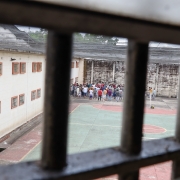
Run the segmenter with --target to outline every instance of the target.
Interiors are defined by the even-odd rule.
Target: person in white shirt
[[[87,96],[88,87],[87,89],[86,85],[83,89],[84,96]]]
[[[92,100],[93,94],[93,92],[92,87],[89,91],[89,99]]]

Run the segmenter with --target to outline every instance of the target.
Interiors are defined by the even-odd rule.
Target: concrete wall
[[[26,53],[20,53],[8,51],[0,51],[0,60],[3,64],[3,72],[1,77],[0,75],[0,99],[1,103],[0,124],[0,137],[10,132],[19,126],[23,124],[34,117],[43,112],[44,83],[45,65],[45,59],[43,55],[39,55]],[[26,73],[22,74],[12,75],[12,62],[26,62]],[[25,94],[25,102],[24,104],[13,109],[11,109],[11,97],[15,96],[19,96],[21,94]],[[42,62],[42,72],[32,72],[32,62]],[[31,102],[31,91],[39,89],[41,87],[41,97]],[[16,59],[15,61],[11,61],[11,58]]]
[[[84,80],[84,59],[80,59],[79,62],[79,67],[78,78],[78,82],[79,84],[83,84]]]
[[[72,83],[75,83],[75,78],[78,77],[78,83],[79,81],[79,68],[76,67],[76,62],[79,62],[79,59],[73,59],[72,61],[74,64],[74,68],[71,68],[71,76],[70,77],[72,78],[70,78],[72,81]]]
[[[179,65],[169,64],[150,64],[148,65],[147,76],[147,86],[146,84],[147,91],[149,87],[155,88],[158,96],[175,97],[177,96],[178,89],[179,73]],[[114,82],[113,80],[113,63],[111,60],[110,62],[104,61],[94,61],[93,76],[93,82],[97,83],[98,82],[114,83],[121,84],[121,85],[125,84],[125,71],[126,67],[124,61],[116,61],[115,63]],[[87,65],[86,70],[87,68],[87,73],[85,77],[85,82],[90,82],[91,78],[91,75],[92,61],[87,61],[86,63]]]

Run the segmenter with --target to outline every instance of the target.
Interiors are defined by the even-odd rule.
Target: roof
[[[95,44],[89,43],[84,43],[78,42],[80,43],[75,42],[77,43],[74,43],[74,50],[73,55],[74,57],[85,58],[89,60],[100,60],[125,61],[127,57],[127,46],[125,45],[115,45],[101,44],[93,43]],[[176,46],[174,47],[176,48],[167,47],[163,47],[159,46],[161,47],[150,47],[149,60],[150,63],[156,63],[171,64],[180,63],[180,47]]]
[[[22,31],[19,30],[16,26],[12,25],[8,25],[0,24],[0,50],[7,50],[23,52],[38,53],[42,54],[43,53],[45,52],[45,44],[37,41],[31,38],[26,32]]]
[[[39,42],[31,38],[26,32],[22,31],[19,30],[16,26],[12,25],[8,25],[0,24],[0,50],[8,50],[22,52],[39,53],[44,55],[45,51],[46,44],[44,43]],[[92,43],[74,42],[73,47],[73,57],[78,58],[84,58],[90,60],[97,60],[118,61],[125,61],[127,57],[127,46],[126,44],[118,45],[104,44]],[[160,45],[155,47],[154,46],[150,46],[150,53],[149,55],[151,64],[152,63],[162,63],[166,64],[171,63],[171,64],[176,63],[180,63],[180,46],[175,46],[169,47],[171,46],[164,47]]]

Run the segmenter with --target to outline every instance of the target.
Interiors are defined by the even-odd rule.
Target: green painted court
[[[122,118],[122,105],[121,103],[114,105],[114,103],[105,103],[101,102],[99,103],[83,103],[75,104],[74,110],[70,113],[69,118],[69,124],[68,147],[68,153],[75,153],[82,152],[115,146],[119,146],[120,142],[121,134],[121,130]],[[143,140],[149,140],[167,137],[174,135],[175,123],[176,116],[175,115],[176,111],[169,109],[162,109],[160,108],[152,110],[146,108],[145,112],[143,134]],[[36,147],[29,152],[24,158],[23,161],[40,159],[41,149],[41,142]]]

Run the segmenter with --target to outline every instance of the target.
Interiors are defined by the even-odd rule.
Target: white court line
[[[68,123],[74,125],[78,125],[87,126],[85,125],[89,126],[93,126],[91,125],[96,126],[103,126],[108,127],[121,128],[123,126],[116,126],[106,125],[94,124],[90,124],[76,123]]]
[[[153,138],[145,137],[141,137],[144,139],[161,139],[159,138]]]

